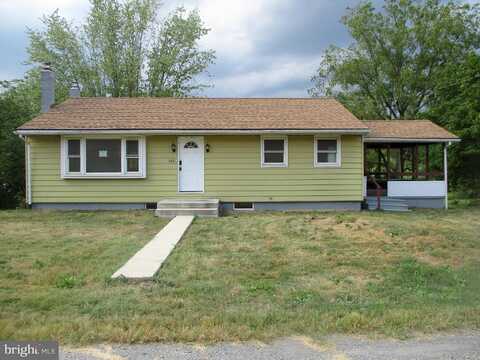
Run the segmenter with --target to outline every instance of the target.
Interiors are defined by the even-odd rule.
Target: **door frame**
[[[177,184],[177,194],[203,194],[205,191],[205,136],[199,135],[180,135],[176,137],[176,145],[177,151],[176,162]],[[196,191],[182,191],[180,188],[180,177],[181,175],[179,170],[180,152],[181,151],[180,146],[180,138],[202,138],[202,155],[201,159],[202,165],[202,175],[201,173],[202,181],[202,190]]]

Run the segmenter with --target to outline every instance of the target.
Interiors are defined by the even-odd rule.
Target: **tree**
[[[57,99],[64,98],[72,84],[80,85],[83,96],[115,96],[189,96],[193,91],[201,89],[208,85],[195,83],[193,78],[205,71],[215,58],[213,50],[199,50],[198,41],[210,31],[204,26],[197,11],[188,12],[183,8],[178,8],[170,14],[164,22],[159,21],[159,0],[91,0],[91,8],[84,25],[77,27],[59,15],[58,11],[42,18],[44,29],[40,31],[28,30],[30,41],[28,49],[30,63],[51,63],[56,72],[58,89]]]
[[[39,76],[38,72],[30,72],[24,80],[8,82],[0,82],[0,208],[11,208],[17,206],[20,202],[25,193],[24,182],[24,175],[25,171],[24,162],[24,142],[13,132],[17,127],[34,117],[40,111],[40,101]]]
[[[450,180],[455,187],[464,191],[471,196],[480,196],[480,65],[480,58],[478,54],[472,53],[458,65],[452,65],[446,66],[438,81],[428,110],[425,115],[460,136],[462,140],[459,144],[455,144],[450,151]]]
[[[196,49],[195,44],[200,38],[208,33],[208,29],[202,27],[201,19],[197,11],[193,11],[186,17],[184,8],[179,8],[165,23],[164,27],[160,29],[152,47],[148,53],[148,93],[153,96],[182,96],[196,90],[200,90],[204,88],[205,84],[195,84],[191,82],[194,75],[203,72],[213,59],[213,52],[209,51],[200,52]]]
[[[67,97],[69,88],[75,84],[80,85],[84,96],[167,96],[187,96],[209,85],[194,82],[195,77],[205,71],[215,58],[213,50],[199,50],[198,41],[208,33],[196,11],[188,12],[183,8],[178,8],[169,15],[163,23],[159,21],[159,0],[91,0],[91,8],[84,25],[77,27],[59,15],[58,11],[42,18],[44,28],[40,31],[28,29],[30,43],[28,50],[30,64],[50,62],[56,72],[56,100],[60,101]],[[24,142],[13,133],[16,128],[39,114],[40,101],[39,70],[33,69],[21,80],[0,83],[0,208],[16,207],[25,195],[24,178]]]
[[[446,66],[455,66],[478,48],[480,43],[479,28],[479,8],[451,1],[446,2],[439,0],[386,0],[383,11],[377,11],[370,1],[362,3],[358,7],[350,9],[342,21],[348,29],[354,41],[348,48],[330,47],[326,52],[316,74],[313,78],[314,86],[309,92],[313,95],[332,95],[337,97],[360,118],[402,119],[407,118],[416,118],[428,108],[440,77]]]

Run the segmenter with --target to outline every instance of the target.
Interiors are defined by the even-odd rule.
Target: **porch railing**
[[[402,172],[390,171],[388,172],[368,171],[368,176],[374,176],[378,180],[438,180],[443,180],[444,175],[442,171],[419,172],[418,173],[407,171]]]
[[[370,175],[370,179],[373,184],[375,185],[376,189],[376,195],[377,205],[376,209],[379,210],[381,209],[381,196],[382,188],[378,182],[376,180],[374,175]]]

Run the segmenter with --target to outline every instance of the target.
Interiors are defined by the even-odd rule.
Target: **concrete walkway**
[[[112,278],[124,278],[134,280],[152,280],[154,276],[158,271],[165,260],[180,240],[194,219],[194,216],[176,216],[148,243],[132,257],[118,270],[112,276]]]

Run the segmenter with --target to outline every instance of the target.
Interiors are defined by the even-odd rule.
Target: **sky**
[[[214,86],[207,89],[201,94],[210,97],[303,97],[308,96],[307,90],[312,85],[310,80],[320,62],[324,50],[331,44],[344,47],[351,42],[350,36],[340,21],[347,8],[359,4],[357,0],[164,0],[161,13],[165,15],[178,6],[184,6],[188,9],[198,9],[205,25],[212,30],[200,43],[201,48],[210,48],[216,51],[216,62],[208,68],[208,78],[204,74],[197,80],[210,83]],[[25,28],[40,29],[40,17],[44,14],[49,14],[58,8],[61,15],[79,25],[89,10],[89,0],[0,0],[0,80],[7,80],[21,77],[27,68],[24,64],[27,59],[26,48],[28,44]],[[381,6],[383,0],[373,0],[374,4]],[[464,0],[471,3],[479,2],[480,0]]]

